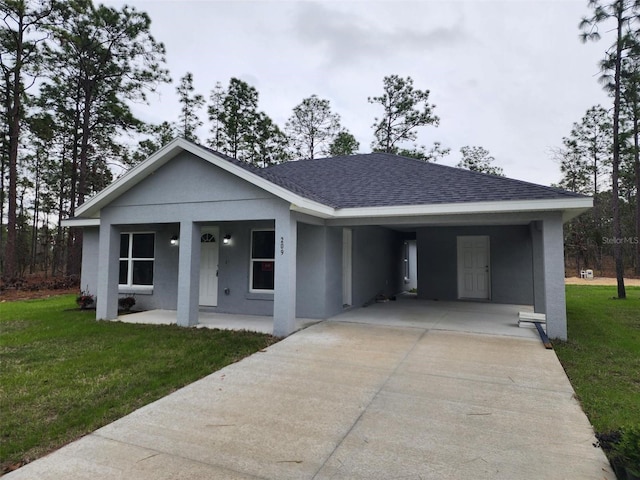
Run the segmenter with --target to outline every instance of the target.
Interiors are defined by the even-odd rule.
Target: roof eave
[[[73,218],[65,219],[61,221],[61,227],[93,227],[100,226],[100,218],[79,218],[75,217]]]
[[[368,207],[334,209],[333,215],[323,218],[371,218],[417,216],[431,216],[465,214],[490,214],[528,212],[563,211],[563,221],[567,221],[586,211],[593,206],[593,199],[589,197],[570,197],[572,198],[551,199],[478,202],[466,202],[439,204],[396,206]]]

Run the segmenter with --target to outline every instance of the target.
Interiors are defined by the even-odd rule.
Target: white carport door
[[[490,299],[489,247],[489,236],[457,236],[458,288],[458,297],[469,299]]]
[[[219,228],[211,227],[202,228],[201,237],[200,281],[200,289],[199,304],[205,306],[217,306],[218,290],[218,270],[219,248]]]

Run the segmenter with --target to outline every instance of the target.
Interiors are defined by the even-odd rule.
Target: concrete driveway
[[[309,327],[266,349],[219,371],[4,477],[8,479],[367,479],[615,479],[603,452],[593,446],[595,440],[590,424],[574,398],[573,391],[553,351],[545,350],[539,339],[505,334],[469,333],[460,327],[453,331],[428,325],[400,325],[384,316],[386,305],[376,305]],[[376,321],[364,322],[367,309]]]

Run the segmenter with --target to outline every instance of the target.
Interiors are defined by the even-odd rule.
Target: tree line
[[[311,94],[294,107],[283,128],[260,109],[258,89],[235,77],[225,87],[218,81],[206,97],[195,91],[191,72],[181,77],[175,91],[181,107],[176,120],[151,125],[135,117],[131,109],[132,102],[145,103],[161,84],[172,82],[165,60],[166,47],[150,34],[151,19],[146,13],[127,6],[118,8],[95,4],[90,0],[0,0],[0,50],[2,135],[0,139],[0,219],[0,265],[4,282],[12,282],[32,272],[52,276],[77,276],[80,270],[82,230],[61,227],[61,220],[74,216],[76,208],[114,179],[114,173],[130,169],[178,135],[207,146],[234,159],[262,167],[292,160],[356,154],[361,146],[332,109],[330,101]],[[436,141],[430,148],[416,144],[417,128],[440,124],[433,104],[429,103],[430,90],[415,88],[412,78],[389,75],[383,79],[382,94],[365,99],[381,109],[372,126],[371,151],[394,153],[432,162],[450,152]],[[461,148],[462,160],[458,166],[501,176],[502,170],[492,165],[494,159],[483,147],[471,146]],[[202,125],[203,112],[208,122],[206,140],[195,135]]]
[[[560,164],[562,176],[559,186],[571,191],[592,196],[594,200],[594,208],[565,225],[566,257],[576,272],[590,267],[601,273],[604,269],[603,260],[613,258],[617,278],[619,298],[626,298],[624,283],[625,267],[630,267],[636,275],[640,275],[640,100],[640,43],[638,39],[638,23],[640,19],[640,4],[632,0],[616,0],[608,2],[589,0],[591,15],[580,21],[581,41],[598,41],[601,36],[600,31],[605,32],[610,44],[600,64],[600,82],[611,97],[612,104],[609,108],[599,105],[590,107],[562,141],[562,146],[553,150],[553,154]]]

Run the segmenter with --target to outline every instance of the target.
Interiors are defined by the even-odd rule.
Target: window
[[[253,230],[251,240],[250,290],[253,292],[272,292],[274,288],[275,245],[275,230]]]
[[[124,287],[153,287],[154,256],[154,249],[155,235],[152,233],[124,233],[120,235],[119,276],[119,286]]]

